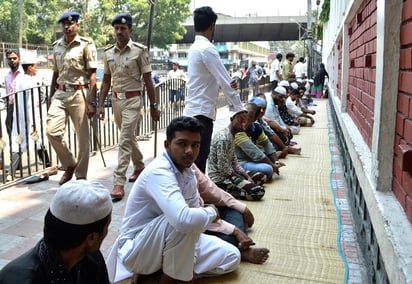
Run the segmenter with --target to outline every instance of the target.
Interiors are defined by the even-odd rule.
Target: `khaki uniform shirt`
[[[65,84],[76,85],[85,85],[89,83],[88,69],[97,69],[97,53],[95,45],[91,39],[77,35],[72,42],[68,43],[62,38],[53,43],[53,62],[54,64],[53,71],[58,72],[57,84],[61,85]]]
[[[141,44],[129,40],[128,43],[121,51],[116,44],[105,49],[103,61],[104,63],[104,74],[111,74],[112,82],[112,91],[118,93],[133,91],[141,91],[143,88],[142,76],[144,73],[148,73],[152,71],[147,47]]]

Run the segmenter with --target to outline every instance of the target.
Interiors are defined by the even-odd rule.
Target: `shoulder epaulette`
[[[92,40],[86,37],[80,36],[79,37],[80,40],[88,42],[88,44],[92,44],[94,42]]]
[[[57,40],[52,43],[52,47],[53,46],[60,42],[62,40],[60,39]]]
[[[106,51],[110,49],[115,47],[115,44],[112,45],[105,48],[104,47],[104,51]]]
[[[147,47],[145,45],[135,42],[132,43],[132,44],[140,48],[144,49]]]

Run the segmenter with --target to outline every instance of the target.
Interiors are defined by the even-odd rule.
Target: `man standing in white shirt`
[[[228,72],[225,68],[215,47],[211,42],[213,40],[217,16],[214,12],[211,7],[206,6],[198,8],[194,11],[194,25],[196,34],[194,43],[189,50],[188,58],[187,89],[188,94],[185,100],[184,116],[189,116],[196,117],[204,126],[200,151],[195,163],[203,173],[206,169],[206,163],[210,150],[210,146],[213,129],[213,122],[216,118],[216,110],[219,93],[219,86],[226,97],[229,106],[229,110],[237,112],[244,109],[237,91],[237,83],[231,79]]]
[[[272,85],[272,90],[273,90],[277,87],[278,83],[279,82],[283,80],[281,72],[281,61],[283,57],[284,56],[280,53],[279,52],[276,56],[276,58],[272,63],[270,71],[270,81]]]
[[[171,105],[172,106],[175,102],[175,110],[178,110],[178,104],[183,101],[184,101],[184,92],[183,94],[184,87],[184,83],[186,80],[186,76],[183,70],[179,69],[179,65],[176,61],[173,64],[172,70],[169,71],[167,75],[168,84],[169,90],[169,101]]]
[[[304,65],[305,60],[304,57],[300,57],[298,61],[295,65],[293,69],[293,71],[296,77],[294,78],[297,80],[301,80],[306,78],[306,72],[305,63]]]

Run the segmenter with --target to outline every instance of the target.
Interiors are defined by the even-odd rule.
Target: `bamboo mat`
[[[330,155],[328,141],[327,116],[327,100],[315,100],[317,106],[312,107],[318,113],[314,116],[316,121],[312,128],[301,128],[300,134],[295,136],[294,140],[298,142],[298,147],[302,147],[302,156],[291,155],[282,160],[287,166],[280,169],[280,176],[276,177],[273,181],[265,186],[266,192],[262,201],[254,202],[246,202],[255,217],[255,223],[249,234],[255,242],[257,247],[266,247],[270,249],[270,257],[265,264],[259,265],[242,262],[237,271],[220,277],[199,279],[196,283],[204,284],[221,283],[253,283],[257,284],[270,283],[344,283],[345,266],[339,255],[337,245],[338,223],[334,202],[330,187]],[[157,283],[158,279],[147,279],[138,283]],[[131,281],[123,281],[120,283],[128,283]]]

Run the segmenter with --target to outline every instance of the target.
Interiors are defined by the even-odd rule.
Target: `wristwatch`
[[[152,103],[154,104],[150,104],[150,108],[153,109],[157,109],[158,107],[157,103]]]
[[[90,102],[89,105],[94,107],[95,109],[97,107],[97,103],[95,102]]]

